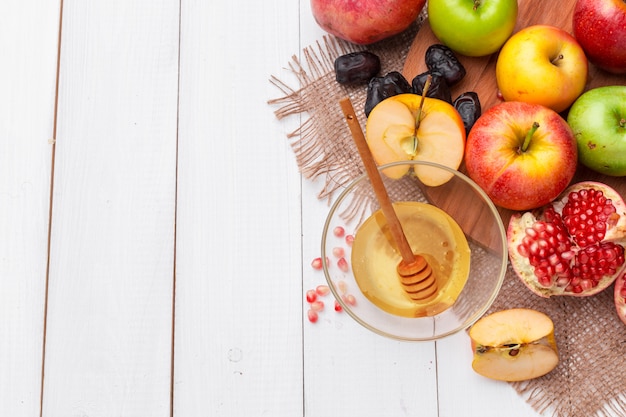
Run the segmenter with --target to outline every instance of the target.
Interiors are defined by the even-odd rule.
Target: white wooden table
[[[281,94],[268,80],[271,74],[282,74],[291,56],[323,36],[310,14],[309,0],[228,1],[184,0],[3,0],[0,15],[0,417],[262,416],[285,417],[374,416],[531,416],[536,414],[508,384],[483,379],[472,372],[468,337],[463,333],[436,343],[415,344],[382,339],[333,309],[331,300],[315,325],[307,321],[305,291],[325,282],[321,273],[310,268],[310,261],[319,254],[321,229],[329,206],[316,198],[320,185],[302,180],[285,136],[300,122],[294,118],[278,122],[266,101]]]

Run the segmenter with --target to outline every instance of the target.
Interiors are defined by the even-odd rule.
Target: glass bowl
[[[352,181],[340,194],[331,207],[324,225],[321,247],[323,270],[330,289],[344,311],[366,328],[378,334],[395,339],[409,341],[433,341],[468,328],[490,308],[502,285],[506,272],[508,259],[506,235],[502,219],[497,209],[482,189],[463,173],[438,164],[421,161],[404,161],[384,165],[379,167],[384,184],[397,212],[405,206],[421,206],[428,213],[442,214],[442,219],[452,219],[451,228],[459,233],[460,239],[444,242],[431,233],[432,225],[421,223],[426,216],[421,211],[408,217],[401,217],[401,223],[412,249],[419,253],[423,252],[440,280],[457,267],[464,271],[453,286],[439,283],[439,292],[434,301],[412,300],[402,285],[393,265],[399,263],[401,257],[391,238],[385,234],[386,221],[381,213],[368,177],[364,174]],[[441,185],[430,186],[419,180],[415,172],[431,169],[431,174],[450,176],[450,180]],[[398,169],[403,166],[409,173],[398,179],[391,179],[383,173],[389,168]],[[439,251],[438,246],[447,248],[430,257],[428,250]],[[371,237],[372,228],[381,230],[377,237]],[[378,252],[389,254],[387,259],[377,257]],[[355,278],[354,268],[359,278]]]

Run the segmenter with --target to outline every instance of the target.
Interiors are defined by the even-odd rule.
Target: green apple
[[[518,5],[517,0],[429,0],[427,7],[429,21],[433,34],[444,44],[459,54],[476,57],[489,55],[498,51],[514,30],[517,21]]]
[[[582,94],[574,103],[569,111],[567,120],[577,140],[580,163],[595,171],[611,176],[626,176],[626,86],[619,85],[594,88]]]

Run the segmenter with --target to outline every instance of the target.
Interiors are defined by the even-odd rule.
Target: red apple
[[[542,206],[556,198],[567,186],[574,176],[577,166],[577,143],[572,131],[566,121],[552,109],[538,104],[511,101],[498,104],[482,114],[471,129],[466,142],[465,164],[469,176],[486,192],[496,205],[513,210],[526,210]]]
[[[347,41],[357,44],[366,45],[379,41],[397,34],[405,30],[415,21],[425,5],[426,0],[363,0],[359,1],[349,0],[311,0],[311,8],[313,16],[320,27],[329,33]]]
[[[600,68],[612,73],[619,74],[626,74],[626,2],[622,0],[577,0],[573,14],[573,34],[585,52],[590,62]]]

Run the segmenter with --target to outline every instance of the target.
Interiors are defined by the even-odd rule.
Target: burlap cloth
[[[553,319],[560,358],[559,366],[546,376],[524,382],[509,383],[538,413],[560,417],[615,416],[626,416],[626,378],[625,373],[626,327],[617,317],[614,306],[612,286],[596,296],[582,298],[566,297],[540,298],[529,291],[517,278],[509,265],[504,284],[490,311],[519,307],[531,308],[544,312]],[[339,105],[340,98],[350,96],[363,127],[366,119],[363,110],[366,94],[366,87],[347,87],[336,84],[333,65],[336,56],[366,48],[348,43],[331,36],[325,36],[322,40],[305,48],[300,57],[294,55],[286,70],[296,74],[300,85],[295,88],[288,86],[278,76],[271,76],[270,80],[283,94],[278,98],[269,99],[268,104],[276,107],[275,114],[278,119],[302,114],[301,127],[287,135],[303,177],[313,180],[322,176],[326,180],[317,197],[331,201],[335,191],[364,172],[356,149]],[[382,74],[392,71],[401,71],[410,45],[419,28],[424,15],[402,35],[366,47],[381,58]]]

